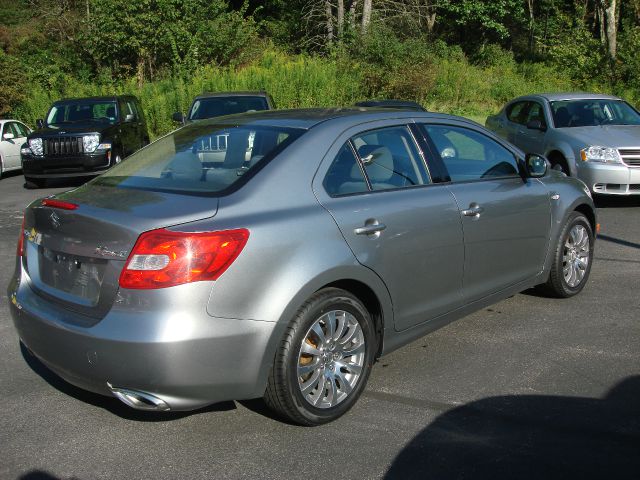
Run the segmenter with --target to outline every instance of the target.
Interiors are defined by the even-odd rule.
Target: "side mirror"
[[[42,119],[37,119],[36,122],[37,127],[40,129],[44,128],[44,120]]]
[[[3,134],[3,140],[11,140],[15,138],[14,134],[10,132],[8,132]]]
[[[172,116],[173,121],[183,124],[185,123],[185,118],[182,112],[174,112]]]
[[[544,126],[540,120],[531,120],[526,124],[527,129],[537,130],[542,131],[546,131],[546,127]]]
[[[131,113],[130,113],[125,116],[124,121],[125,123],[129,123],[134,121],[134,115]]]
[[[527,154],[525,158],[525,165],[527,176],[531,178],[539,178],[545,176],[547,172],[548,166],[548,162],[544,157],[537,154]]]

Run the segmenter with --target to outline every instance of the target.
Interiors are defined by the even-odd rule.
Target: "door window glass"
[[[524,101],[518,102],[511,105],[507,108],[506,114],[509,121],[520,124],[525,124],[527,116],[529,102]]]
[[[10,122],[6,124],[5,125],[5,129],[4,133],[9,133],[13,134],[14,138],[16,138],[20,137],[20,136],[16,128],[16,126],[15,122]]]
[[[517,161],[511,152],[492,139],[478,132],[466,128],[443,125],[425,125],[428,134],[435,145],[448,171],[450,178],[454,182],[503,177],[518,176],[518,171]]]
[[[329,169],[325,178],[324,183],[325,189],[329,195],[335,196],[368,191],[368,187],[363,174],[359,163],[354,153],[350,142],[347,142],[341,149]]]
[[[364,166],[372,190],[380,190],[400,188],[430,183],[430,179],[422,158],[410,132],[408,128],[403,126],[379,129],[367,132],[352,139],[359,158]]]
[[[16,121],[13,125],[18,137],[25,137],[27,136],[29,132],[28,128],[24,125],[17,122]]]
[[[133,117],[130,121],[134,121],[134,122],[138,121],[137,108],[136,110],[135,103],[131,100],[127,100],[125,103],[125,117],[130,114],[134,116]]]
[[[542,105],[536,102],[532,102],[530,107],[528,111],[527,117],[526,124],[533,121],[539,121],[542,127],[546,127],[546,121],[545,123],[544,113]]]

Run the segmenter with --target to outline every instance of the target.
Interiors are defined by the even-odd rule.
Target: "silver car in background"
[[[222,400],[260,398],[287,420],[308,426],[335,420],[356,403],[376,359],[460,317],[538,284],[554,296],[567,297],[577,294],[586,283],[592,265],[596,219],[592,198],[581,182],[549,170],[543,157],[526,155],[473,122],[452,116],[415,111],[355,109],[271,111],[217,118],[190,124],[138,151],[127,160],[80,188],[36,201],[26,209],[19,241],[15,274],[8,288],[12,316],[22,343],[49,368],[75,386],[117,398],[133,408],[152,410],[191,410]]]
[[[486,126],[527,153],[535,153],[547,157],[553,168],[581,179],[593,193],[617,195],[640,195],[640,114],[624,100],[614,96],[584,93],[555,93],[525,96],[517,98],[508,103],[497,115],[487,117]]]

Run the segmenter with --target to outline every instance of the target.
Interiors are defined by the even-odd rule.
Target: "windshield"
[[[268,162],[305,131],[291,128],[252,125],[224,126],[198,122],[177,131],[160,139],[132,155],[125,161],[114,167],[93,182],[98,185],[114,186],[180,193],[205,194],[214,195],[227,189],[251,175],[246,175],[259,165]]]
[[[83,122],[100,122],[114,124],[117,120],[117,114],[116,103],[112,101],[93,102],[81,101],[76,102],[60,103],[53,106],[49,112],[46,123],[50,125]]]
[[[581,100],[567,100],[551,102],[551,107],[555,128],[562,128],[607,125],[640,125],[640,116],[630,105],[625,102],[620,100],[598,99],[583,99]]]
[[[198,99],[193,103],[188,119],[194,120],[210,118],[220,116],[246,112],[250,111],[267,110],[269,107],[265,97],[257,96],[242,96],[230,97],[227,96],[223,97],[214,97]]]

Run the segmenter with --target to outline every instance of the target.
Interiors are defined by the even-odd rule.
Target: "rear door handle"
[[[373,221],[367,220],[364,226],[360,227],[354,229],[354,233],[357,235],[375,235],[381,232],[386,229],[386,225],[379,223],[375,220]]]
[[[484,208],[476,204],[470,204],[469,209],[463,210],[461,211],[462,215],[466,216],[479,218],[480,214],[484,212]]]

